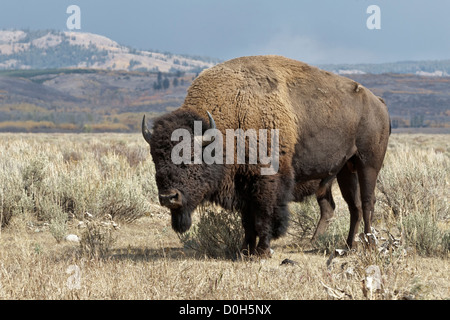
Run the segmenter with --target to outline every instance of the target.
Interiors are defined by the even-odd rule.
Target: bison
[[[159,192],[160,203],[170,209],[172,226],[176,232],[183,233],[191,227],[191,214],[197,206],[208,201],[229,210],[237,210],[241,212],[245,235],[242,248],[250,254],[270,255],[270,241],[286,234],[289,218],[288,202],[301,201],[304,197],[315,193],[321,209],[321,216],[315,236],[324,231],[329,219],[333,214],[334,204],[331,194],[331,185],[335,177],[351,214],[347,245],[352,248],[362,218],[365,234],[370,233],[375,200],[374,195],[375,184],[384,159],[390,133],[390,120],[385,102],[359,83],[298,61],[279,56],[253,56],[233,59],[203,71],[190,86],[183,104],[179,109],[158,118],[154,121],[152,132],[148,129],[144,118],[142,124],[142,135],[149,144],[156,171],[155,179]],[[259,163],[183,163],[175,164],[171,158],[172,149],[180,142],[171,138],[175,130],[182,128],[191,134],[193,145],[199,136],[195,136],[194,121],[201,124],[202,148],[219,141],[206,137],[205,131],[212,129],[225,136],[227,129],[239,130],[278,129],[278,168],[273,174],[260,174],[267,164]],[[245,156],[247,160],[251,149],[250,143],[245,144]],[[274,144],[271,140],[267,154],[275,152]],[[228,154],[223,145],[223,158]]]

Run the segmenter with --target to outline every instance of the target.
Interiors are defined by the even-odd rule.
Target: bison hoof
[[[263,258],[271,258],[271,257],[274,252],[272,249],[268,248],[259,248],[259,246],[256,250],[256,255]]]
[[[374,234],[370,233],[364,234],[366,233],[360,233],[358,239],[359,237],[359,239],[353,242],[352,249],[356,248],[356,244],[357,242],[361,243],[364,248],[369,249],[376,249],[378,244],[378,240]]]
[[[274,252],[271,248],[264,249],[262,248],[257,248],[252,250],[248,249],[241,249],[241,251],[239,253],[241,257],[253,257],[270,258]]]

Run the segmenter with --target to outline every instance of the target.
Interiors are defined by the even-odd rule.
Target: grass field
[[[158,205],[153,165],[145,142],[139,134],[80,135],[72,134],[0,134],[0,213],[2,224],[0,231],[0,299],[346,299],[450,299],[449,250],[450,246],[449,179],[449,135],[419,135],[393,134],[378,186],[374,226],[379,232],[380,250],[369,250],[360,245],[356,251],[342,256],[335,249],[342,249],[348,228],[348,212],[337,187],[333,187],[336,204],[336,216],[326,235],[314,246],[309,241],[318,216],[315,201],[292,205],[292,222],[288,235],[273,243],[274,254],[271,259],[213,257],[201,248],[188,245],[201,238],[200,228],[194,228],[188,241],[180,238],[171,230],[169,212]],[[64,239],[69,233],[79,236],[82,242],[71,242]],[[205,222],[196,213],[194,222],[197,227]],[[290,259],[293,263],[281,264],[284,259]]]

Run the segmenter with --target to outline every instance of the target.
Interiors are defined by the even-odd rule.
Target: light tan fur
[[[363,113],[371,113],[365,108],[372,108],[375,103],[379,109],[382,102],[363,86],[350,79],[327,72],[298,61],[279,56],[252,56],[233,59],[203,71],[194,81],[189,89],[182,108],[194,109],[203,117],[207,110],[212,114],[220,131],[225,137],[225,129],[280,129],[280,154],[285,154],[280,160],[280,168],[289,163],[294,153],[294,147],[299,139],[309,139],[308,135],[303,137],[302,132],[313,134],[326,134],[348,136],[354,136]],[[346,126],[342,127],[343,121],[335,117],[345,117]]]

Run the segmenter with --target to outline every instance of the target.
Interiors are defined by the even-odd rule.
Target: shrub
[[[103,187],[99,193],[98,202],[98,207],[97,212],[110,215],[115,220],[123,222],[131,222],[144,216],[150,209],[147,198],[143,195],[141,185],[140,187],[139,182],[134,179],[131,178],[127,179],[116,179]]]
[[[328,227],[325,233],[319,235],[314,243],[314,247],[320,252],[324,252],[329,253],[333,251],[338,248],[347,248],[346,240],[348,235],[348,228],[349,224],[348,220],[342,217],[338,217],[333,219],[333,220]]]
[[[427,256],[447,255],[449,248],[449,230],[444,231],[439,228],[437,221],[430,212],[424,210],[421,212],[416,212],[403,217],[400,227],[403,231],[403,237],[406,245],[415,249],[420,255]]]
[[[449,218],[449,199],[448,186],[450,167],[449,157],[444,154],[437,153],[432,149],[420,149],[407,146],[399,146],[388,152],[384,166],[380,173],[377,186],[382,196],[378,199],[388,207],[400,222],[399,227],[403,233],[405,242],[416,250],[420,255],[439,255],[448,253],[448,228],[446,222]]]
[[[239,252],[244,238],[244,233],[239,212],[232,211],[232,212],[210,206],[199,208],[198,212],[198,222],[189,231],[184,234],[180,235],[180,239],[183,243],[185,247],[192,249],[203,255],[213,258],[235,258]]]
[[[64,239],[67,234],[67,215],[66,213],[62,211],[60,207],[56,207],[55,209],[59,211],[59,214],[55,215],[55,217],[50,220],[50,222],[49,229],[51,234],[55,239],[59,244],[63,239]]]
[[[294,233],[293,236],[297,238],[301,241],[306,239],[310,240],[316,228],[320,214],[319,215],[320,210],[315,197],[311,196],[306,198],[303,202],[299,203],[291,203],[289,207],[291,214],[291,224]]]
[[[85,212],[89,212],[95,217],[103,217],[106,213],[123,222],[130,222],[141,217],[150,211],[151,200],[157,201],[157,190],[154,178],[154,166],[149,156],[143,155],[149,151],[145,144],[134,143],[127,136],[124,141],[116,138],[107,139],[103,136],[86,139],[79,135],[75,141],[66,142],[73,137],[67,135],[51,136],[9,137],[4,135],[4,142],[0,146],[1,155],[0,160],[0,211],[1,227],[5,226],[18,214],[27,215],[27,219],[34,219],[49,223],[50,231],[58,242],[62,239],[67,228],[68,216],[83,220]]]
[[[41,184],[45,176],[44,171],[45,164],[43,159],[33,159],[23,170],[22,178],[23,182],[23,187],[28,194],[32,193],[36,190],[40,188],[40,184]]]
[[[103,258],[107,256],[117,239],[113,233],[117,229],[117,225],[110,216],[106,215],[104,217],[90,218],[84,219],[84,229],[81,235],[80,246],[81,253],[89,258]]]
[[[49,197],[42,197],[37,205],[39,206],[38,210],[41,220],[49,222],[49,230],[51,234],[59,244],[63,240],[67,233],[67,225],[68,215],[59,204],[58,202],[53,199]]]
[[[8,225],[13,217],[16,215],[24,214],[32,210],[33,206],[31,197],[25,192],[23,185],[23,162],[17,160],[18,156],[26,146],[21,142],[5,144],[0,145],[0,198],[0,227],[4,227]]]
[[[441,153],[437,153],[432,149],[419,149],[406,146],[400,146],[397,148],[387,153],[385,163],[380,173],[377,185],[383,196],[380,200],[385,202],[392,210],[395,215],[406,215],[417,212],[423,208],[432,208],[433,215],[440,219],[449,219],[449,205],[448,182],[450,170],[450,162],[448,157]]]
[[[316,229],[320,216],[320,209],[315,197],[316,196],[310,196],[300,203],[290,203],[291,219],[291,233],[300,243],[309,242],[311,239]],[[348,232],[349,221],[347,208],[346,205],[343,213],[336,210],[335,214],[326,231],[315,240],[313,244],[314,248],[321,252],[332,252],[337,248],[346,248],[346,239]]]

